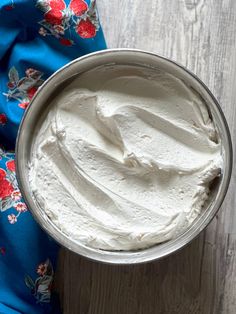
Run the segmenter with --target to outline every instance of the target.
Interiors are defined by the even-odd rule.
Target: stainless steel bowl
[[[225,117],[217,101],[205,85],[192,73],[180,65],[172,61],[152,53],[138,50],[124,49],[112,49],[93,53],[77,59],[63,67],[52,75],[42,86],[32,101],[25,114],[19,129],[16,146],[16,154],[17,176],[21,192],[28,207],[37,221],[46,232],[59,243],[69,249],[85,257],[102,262],[117,264],[129,264],[145,262],[161,258],[170,254],[178,250],[187,244],[201,232],[209,223],[215,215],[222,204],[228,188],[232,169],[232,147],[230,134]],[[221,176],[212,188],[209,200],[200,216],[187,231],[177,238],[150,248],[145,249],[138,251],[118,252],[106,251],[91,248],[73,240],[66,235],[53,224],[43,210],[37,203],[31,190],[28,178],[29,166],[33,141],[37,135],[37,131],[49,108],[50,101],[57,93],[60,88],[69,82],[72,78],[96,67],[104,66],[105,65],[123,65],[149,68],[163,70],[168,72],[182,80],[199,94],[205,102],[208,108],[214,123],[217,128],[222,141],[224,164]]]

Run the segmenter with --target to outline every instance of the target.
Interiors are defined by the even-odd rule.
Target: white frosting
[[[129,250],[145,248],[176,237],[190,226],[200,213],[209,193],[209,184],[220,172],[222,164],[221,144],[206,107],[201,98],[181,81],[166,73],[148,73],[132,68],[128,69],[120,68],[116,70],[109,68],[105,70],[95,70],[76,79],[56,97],[51,105],[50,110],[37,135],[30,167],[30,183],[36,199],[55,225],[71,238],[91,247],[107,250]]]

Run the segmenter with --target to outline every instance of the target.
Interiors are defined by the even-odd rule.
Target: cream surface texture
[[[220,174],[222,166],[222,151],[220,139],[204,103],[196,93],[179,79],[169,74],[121,67],[115,68],[110,67],[94,70],[78,77],[58,93],[50,105],[50,109],[38,132],[33,148],[29,179],[34,196],[54,224],[71,238],[87,246],[104,250],[133,250],[145,248],[175,238],[188,229],[201,212],[209,194],[209,186],[212,180]]]

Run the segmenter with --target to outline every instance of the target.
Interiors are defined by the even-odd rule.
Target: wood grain
[[[79,257],[62,249],[57,275],[57,282],[63,307],[63,313],[68,314],[179,314],[236,314],[236,199],[235,195],[236,179],[236,174],[234,169],[229,192],[219,213],[206,230],[195,240],[190,245],[174,255],[157,262],[135,266],[112,266],[95,263]],[[100,0],[98,3],[100,16],[109,47],[123,47],[138,48],[152,51],[182,63],[199,76],[210,88],[221,104],[229,124],[235,149],[236,119],[236,0],[230,0],[124,0]]]

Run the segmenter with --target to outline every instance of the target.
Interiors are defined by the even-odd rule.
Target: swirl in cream
[[[209,184],[220,173],[222,164],[221,145],[217,132],[209,116],[208,110],[200,97],[180,80],[167,73],[138,70],[134,68],[108,68],[104,70],[95,70],[82,75],[61,91],[51,105],[48,115],[40,129],[34,146],[32,162],[30,166],[30,183],[35,197],[55,225],[71,238],[91,247],[107,250],[131,250],[145,248],[176,237],[187,229],[201,212],[209,193]]]

